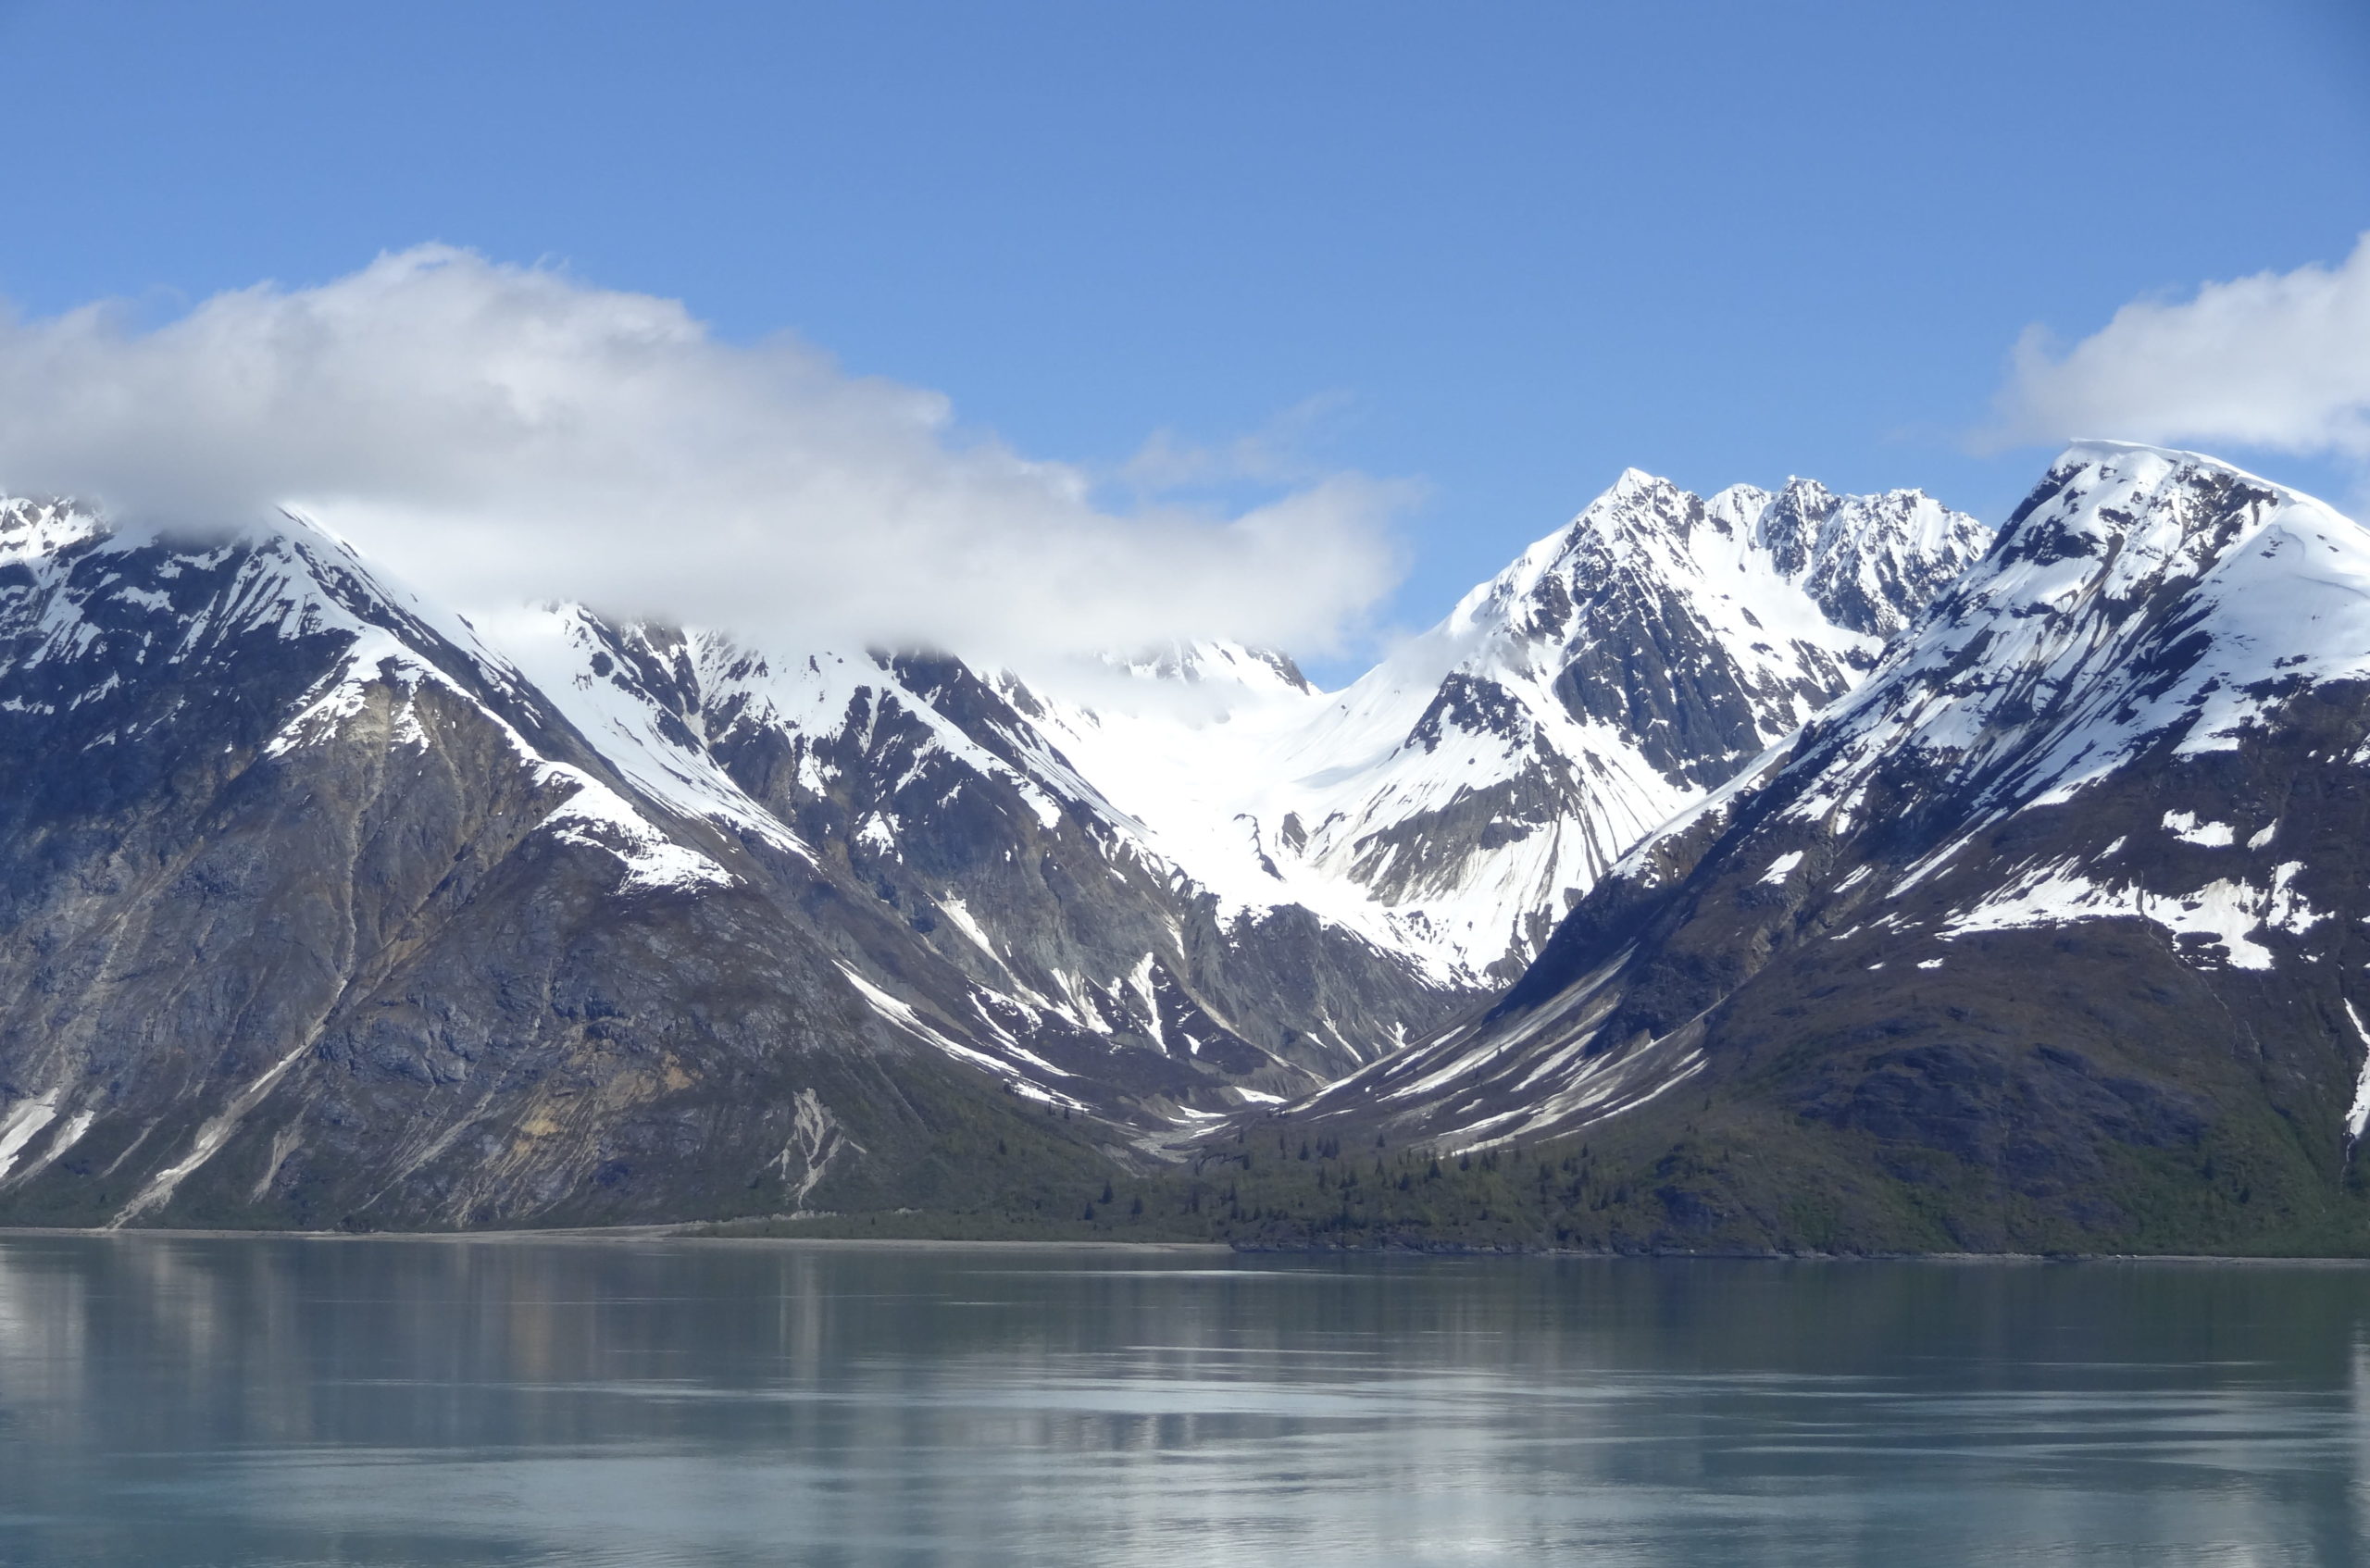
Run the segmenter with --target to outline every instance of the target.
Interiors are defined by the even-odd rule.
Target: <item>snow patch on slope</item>
[[[2274,953],[2254,938],[2266,927],[2301,935],[2322,919],[2291,886],[2303,865],[2294,861],[2276,867],[2269,888],[2232,879],[2216,879],[2186,895],[2155,895],[2135,886],[2112,886],[2090,879],[2077,861],[2064,860],[2029,869],[1944,925],[1940,933],[1945,939],[1988,931],[2043,927],[2085,920],[2127,917],[2148,921],[2175,936],[2205,936],[2221,944],[2232,967],[2267,971],[2274,966]]]
[[[2370,1027],[2366,1027],[2352,1002],[2349,998],[2344,1003],[2346,1013],[2364,1051],[2364,1063],[2358,1076],[2356,1090],[2346,1121],[2348,1139],[2358,1142],[2370,1120]]]
[[[615,856],[626,869],[619,891],[691,891],[732,886],[735,879],[712,859],[669,840],[613,790],[571,766],[549,764],[538,782],[573,781],[579,790],[537,825],[565,842],[603,850]]]
[[[2235,832],[2228,825],[2217,822],[2202,822],[2194,814],[2183,811],[2165,813],[2161,825],[2180,840],[2203,847],[2215,848],[2229,847],[2237,841]]]

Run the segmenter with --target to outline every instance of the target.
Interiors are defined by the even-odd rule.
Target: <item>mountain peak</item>
[[[2358,534],[2358,528],[2322,502],[2205,454],[2128,442],[2085,441],[2068,446],[2002,529],[1999,555],[2002,566],[2020,570],[2016,581],[2040,604],[2099,596],[2116,603],[2149,597],[2173,583],[2196,580],[2264,527],[2285,520],[2310,530]]]
[[[2265,484],[2271,483],[2227,460],[2209,454],[2157,444],[2101,438],[2075,438],[2052,465],[2052,471],[2065,467],[2114,460],[2152,459],[2172,467],[2218,469]]]
[[[52,499],[0,498],[0,563],[51,555],[105,533],[107,528],[100,518],[69,501]]]
[[[2239,484],[2287,507],[2291,506],[2347,521],[2325,502],[2211,454],[2152,444],[2087,438],[2068,443],[2011,520],[2017,522],[2059,493],[2070,481],[2082,480],[2094,494],[2102,487],[2120,487],[2130,497],[2152,496],[2172,488],[2206,486],[2219,492]]]
[[[2081,442],[2068,449],[2003,528],[1995,549],[1900,641],[1880,677],[1818,721],[1819,753],[1853,760],[1914,753],[1932,759],[1937,782],[1996,802],[2069,799],[2161,740],[2185,756],[2234,749],[2291,692],[2314,682],[2370,677],[2370,535],[2321,503],[2204,455],[2127,443]]]
[[[1791,476],[1778,492],[1740,483],[1704,498],[1632,467],[1563,528],[1535,542],[1505,570],[1466,594],[1444,628],[1463,637],[1556,638],[1574,604],[1601,592],[1611,579],[1624,576],[1693,598],[1714,597],[1749,609],[1751,624],[1776,627],[1828,626],[1863,639],[1882,639],[1898,630],[1908,616],[1980,555],[1990,541],[1984,525],[1914,490],[1863,495],[1840,495],[1816,479]]]

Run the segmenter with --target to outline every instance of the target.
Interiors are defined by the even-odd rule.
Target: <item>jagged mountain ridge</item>
[[[1989,530],[1915,491],[1842,497],[1801,479],[1774,492],[1740,485],[1705,499],[1633,469],[1571,521],[1466,596],[1445,620],[1343,691],[1327,694],[1223,644],[1190,652],[1181,666],[1204,685],[1204,703],[1141,713],[1049,702],[1040,726],[1180,864],[1243,909],[1298,903],[1418,957],[1444,980],[1472,987],[1512,979],[1537,952],[1557,917],[1628,846],[1859,679],[1892,632],[1979,554]]]
[[[1561,927],[1538,963],[1496,1008],[1318,1093],[1292,1119],[1466,1147],[1580,1136],[1632,1159],[1620,1219],[1632,1240],[1687,1245],[2245,1250],[2358,1248],[2362,1194],[2351,1153],[2369,1108],[2364,840],[2370,825],[2370,534],[2314,501],[2198,454],[2086,442],[2059,459],[1977,566],[1896,641],[1876,675],[1740,778],[1632,850]]]

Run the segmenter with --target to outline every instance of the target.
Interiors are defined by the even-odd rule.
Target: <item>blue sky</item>
[[[2345,0],[2215,4],[1130,5],[56,5],[0,2],[0,50],[10,63],[0,292],[32,317],[120,295],[159,321],[218,292],[269,280],[302,289],[429,240],[514,263],[555,262],[600,287],[677,298],[731,342],[791,330],[855,372],[944,392],[966,425],[1110,478],[1155,434],[1216,447],[1264,432],[1274,480],[1344,468],[1420,481],[1424,497],[1394,523],[1410,569],[1383,619],[1424,622],[1633,464],[1702,488],[1807,473],[1852,490],[1915,484],[1994,518],[2030,483],[2046,447],[1971,454],[2020,333],[2037,324],[2076,341],[2138,298],[2183,298],[2206,280],[2343,261],[2370,219],[2370,19]],[[2336,456],[2233,451],[2269,473],[2343,498],[2358,471]]]

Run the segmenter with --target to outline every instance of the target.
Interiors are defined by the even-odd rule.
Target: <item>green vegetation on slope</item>
[[[1740,1252],[1993,1252],[2370,1256],[2370,1188],[2351,1168],[2335,1186],[2283,1126],[2223,1123],[2179,1148],[2106,1148],[2098,1191],[2076,1201],[2035,1198],[1992,1170],[1927,1147],[1890,1143],[1743,1107],[1703,1104],[1672,1129],[1644,1121],[1533,1147],[1452,1156],[1376,1141],[1353,1147],[1275,1126],[1247,1130],[1177,1171],[1154,1174],[1037,1165],[1029,1184],[1004,1188],[983,1182],[971,1204],[729,1222],[717,1234],[894,1238],[1219,1241],[1251,1248],[1535,1250]]]

